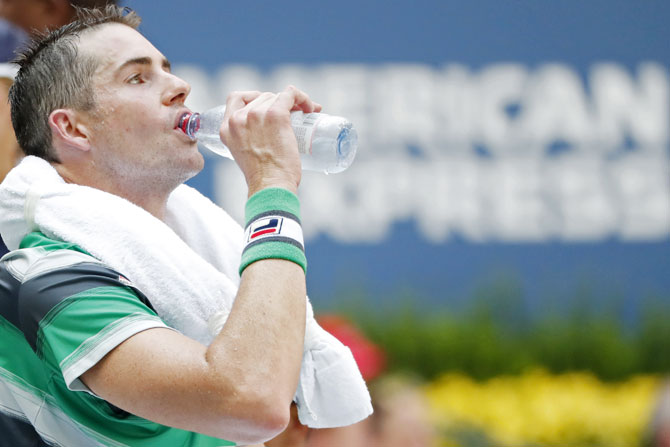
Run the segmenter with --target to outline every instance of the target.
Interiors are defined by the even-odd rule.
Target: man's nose
[[[163,103],[166,105],[171,105],[175,103],[184,103],[190,92],[191,88],[188,82],[168,72],[168,86],[165,91],[163,97]]]

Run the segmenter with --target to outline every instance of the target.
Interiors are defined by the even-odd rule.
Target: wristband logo
[[[257,238],[264,235],[275,234],[280,234],[284,219],[280,217],[270,217],[272,218],[260,219],[252,224],[250,228],[249,236],[248,241],[252,241]]]

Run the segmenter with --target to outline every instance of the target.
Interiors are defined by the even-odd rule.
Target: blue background
[[[653,61],[670,67],[670,1],[593,0],[517,1],[486,0],[462,2],[427,0],[409,2],[349,0],[334,2],[260,1],[232,2],[211,0],[186,3],[174,0],[152,2],[128,0],[122,3],[137,10],[144,19],[140,30],[174,63],[196,64],[213,73],[227,63],[248,63],[266,71],[285,63],[309,64],[358,62],[377,64],[392,62],[416,62],[437,67],[456,62],[475,69],[494,63],[518,62],[530,67],[553,62],[566,63],[584,77],[592,64],[612,61],[634,71],[640,62]],[[383,244],[343,245],[322,236],[308,242],[308,290],[317,307],[334,306],[335,298],[354,291],[362,291],[375,303],[392,303],[406,293],[416,296],[421,306],[431,308],[466,302],[476,291],[503,278],[516,283],[531,308],[542,309],[544,300],[559,302],[586,295],[598,303],[620,298],[630,310],[644,297],[660,296],[670,300],[670,240],[628,244],[614,239],[594,243],[475,244],[460,239],[441,244],[427,243],[417,232],[412,221],[397,223],[390,237]],[[192,182],[206,194],[212,194],[212,170],[206,170]]]

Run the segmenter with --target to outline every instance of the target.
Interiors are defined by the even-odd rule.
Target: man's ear
[[[89,129],[87,125],[79,119],[78,113],[71,109],[55,109],[49,116],[48,122],[52,132],[53,143],[55,148],[69,148],[78,151],[86,152],[90,150]]]

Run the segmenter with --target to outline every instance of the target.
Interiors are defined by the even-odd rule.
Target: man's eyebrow
[[[121,71],[126,67],[132,65],[151,65],[152,61],[151,57],[139,57],[130,59],[124,62],[117,70],[117,73]],[[168,71],[172,70],[171,69],[171,64],[166,58],[162,58],[161,63],[162,68]]]

